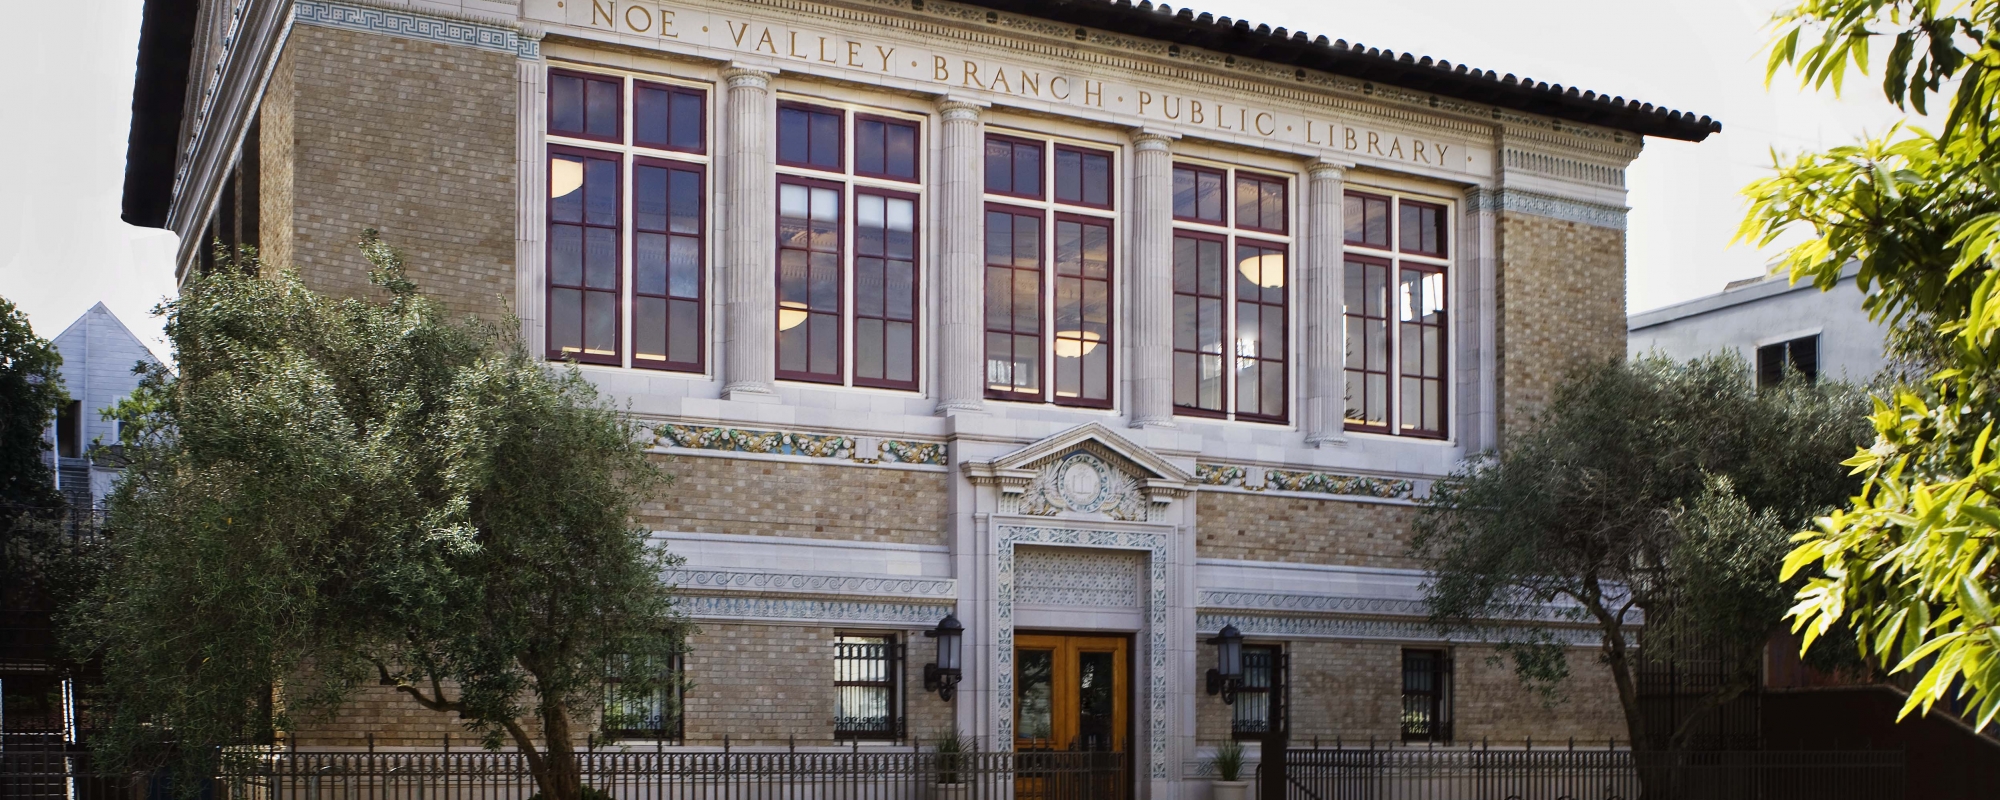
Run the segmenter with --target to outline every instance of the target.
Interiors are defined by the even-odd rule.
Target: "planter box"
[[[1213,800],[1246,800],[1248,793],[1249,781],[1221,781],[1217,780],[1211,783]]]

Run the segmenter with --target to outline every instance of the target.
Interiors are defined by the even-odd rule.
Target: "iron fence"
[[[1130,796],[1126,757],[1116,752],[976,752],[953,754],[930,752],[595,752],[578,753],[587,800],[1018,800],[1121,800]],[[225,757],[222,769],[201,794],[214,800],[529,800],[539,793],[525,756],[516,752],[392,752],[236,751]],[[144,800],[148,794],[166,800],[157,783],[88,775],[83,764],[47,758],[37,760],[0,754],[0,798],[31,800]]]
[[[1904,754],[1900,751],[1696,751],[1635,754],[1628,750],[1497,750],[1480,748],[1297,749],[1287,750],[1287,799],[1292,800],[1768,800],[1899,800],[1904,797]]]

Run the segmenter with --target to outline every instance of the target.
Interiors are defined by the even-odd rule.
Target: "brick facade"
[[[1572,676],[1563,686],[1564,697],[1551,708],[1521,684],[1508,660],[1487,663],[1496,654],[1491,646],[1459,646],[1454,648],[1453,713],[1456,743],[1487,741],[1514,746],[1529,738],[1552,742],[1574,737],[1580,742],[1604,743],[1608,739],[1626,740],[1627,732],[1610,674],[1591,649],[1572,649],[1568,655]],[[1377,642],[1295,641],[1286,646],[1292,662],[1292,740],[1295,746],[1309,746],[1315,736],[1330,747],[1336,738],[1347,744],[1400,742],[1401,652],[1406,647],[1434,647],[1438,645]],[[1197,696],[1197,738],[1210,744],[1230,738],[1232,709],[1215,697]]]
[[[841,632],[876,634],[892,632],[908,650],[898,668],[902,670],[907,732],[916,739],[927,742],[953,731],[952,706],[922,691],[922,666],[930,660],[930,647],[920,632],[783,625],[706,622],[691,640],[686,672],[692,684],[686,695],[686,740],[689,745],[720,744],[726,734],[733,746],[827,746],[835,744],[834,638]]]
[[[516,59],[508,54],[310,25],[296,26],[266,98],[265,161],[280,172],[266,178],[265,220],[271,265],[297,268],[309,287],[338,295],[366,291],[368,265],[354,243],[371,227],[405,254],[409,277],[453,314],[498,319],[506,314],[514,296]],[[268,159],[290,155],[286,168]]]
[[[1498,217],[1498,327],[1500,427],[1503,433],[1530,420],[1547,403],[1569,367],[1583,362],[1623,357],[1626,348],[1625,285],[1625,234],[1622,230],[1507,211]]]
[[[1416,562],[1407,555],[1414,509],[1409,506],[1205,490],[1197,494],[1197,551],[1200,558],[1397,568],[1416,568]]]
[[[947,475],[935,472],[683,455],[666,460],[665,470],[675,477],[659,499],[640,504],[638,521],[655,529],[677,532],[783,536],[926,545],[945,545]]]

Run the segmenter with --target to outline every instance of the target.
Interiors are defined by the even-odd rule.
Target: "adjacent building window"
[[[1447,333],[1446,320],[1449,243],[1446,205],[1385,194],[1350,192],[1345,197],[1344,315],[1346,330],[1346,420],[1348,429],[1441,439],[1448,434]]]
[[[778,153],[777,332],[776,377],[789,380],[907,390],[919,389],[921,278],[920,222],[924,205],[919,177],[921,126],[917,120],[840,108],[783,103],[779,105]]]
[[[895,637],[885,635],[842,635],[835,639],[835,685],[836,689],[835,734],[837,739],[893,739],[899,737],[901,720],[898,692],[898,661]]]
[[[1114,189],[1111,152],[1049,141],[994,135],[986,139],[985,288],[986,381],[988,398],[1109,408],[1113,399]]]
[[[1816,381],[1819,371],[1819,334],[1761,346],[1756,351],[1757,385],[1763,387],[1775,385],[1781,382],[1789,371],[1799,373],[1808,381]]]
[[[1233,708],[1232,731],[1236,738],[1260,738],[1269,732],[1272,706],[1272,683],[1281,649],[1276,646],[1259,646],[1245,645],[1242,650],[1243,681],[1238,690]]]
[[[551,69],[549,84],[546,337],[548,357],[590,363],[692,372],[704,371],[706,346],[706,91],[695,86],[637,80],[624,76]]]
[[[1452,739],[1451,712],[1451,660],[1448,651],[1428,649],[1406,649],[1402,655],[1402,685],[1401,730],[1403,740],[1448,742]]]
[[[1173,247],[1174,404],[1178,413],[1282,423],[1288,416],[1288,190],[1285,178],[1229,168],[1177,164],[1173,172],[1175,233]],[[1225,203],[1228,186],[1233,186],[1234,203]]]
[[[608,683],[602,728],[606,735],[613,737],[646,738],[676,740],[684,738],[683,656],[676,654],[663,666],[663,684],[639,690],[628,690],[617,680]]]

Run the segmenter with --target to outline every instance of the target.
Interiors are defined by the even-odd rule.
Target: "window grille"
[[[1270,731],[1272,673],[1281,649],[1275,646],[1255,646],[1245,645],[1242,650],[1242,684],[1236,691],[1236,700],[1233,706],[1232,731],[1236,738],[1259,738]]]
[[[664,685],[628,691],[615,679],[608,682],[603,728],[606,736],[617,737],[681,740],[684,736],[683,655],[676,654],[667,661]]]
[[[835,643],[835,682],[836,690],[835,733],[836,739],[894,739],[899,737],[902,722],[898,700],[898,650],[893,636],[839,635]]]
[[[1403,679],[1401,729],[1403,741],[1426,741],[1447,742],[1451,740],[1451,661],[1447,652],[1439,650],[1404,650],[1403,655]]]

